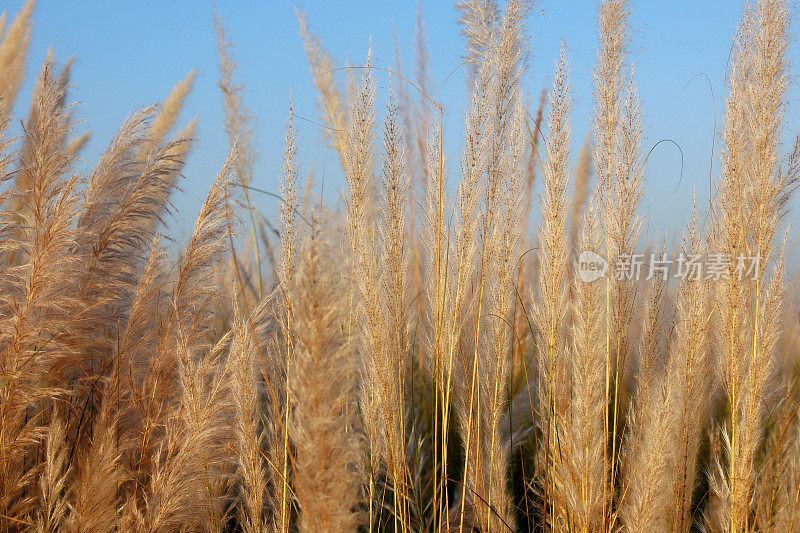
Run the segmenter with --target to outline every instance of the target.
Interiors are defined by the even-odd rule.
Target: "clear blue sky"
[[[172,237],[183,240],[209,186],[226,155],[227,141],[223,131],[221,98],[218,90],[212,4],[203,1],[71,2],[40,0],[36,8],[28,79],[16,109],[26,111],[37,68],[51,44],[59,61],[75,56],[73,100],[79,101],[78,116],[92,132],[92,139],[82,156],[92,164],[130,111],[163,100],[173,85],[195,67],[199,72],[183,114],[181,125],[199,115],[198,142],[188,161],[182,190],[173,199],[179,212],[170,226]],[[632,13],[633,34],[631,44],[644,115],[645,151],[662,138],[674,139],[684,151],[683,181],[678,184],[681,158],[674,146],[663,143],[649,159],[642,213],[650,214],[647,232],[651,240],[680,229],[688,219],[694,189],[700,205],[707,205],[709,165],[714,128],[714,105],[704,77],[687,84],[697,73],[706,73],[713,83],[718,132],[721,126],[724,92],[724,73],[733,34],[744,3],[730,0],[635,1]],[[258,158],[253,186],[276,192],[289,94],[294,92],[295,112],[316,119],[316,96],[309,75],[292,2],[219,2],[217,7],[230,39],[238,43],[233,52],[240,65],[239,79],[246,84],[245,101],[255,115]],[[532,53],[526,87],[534,101],[551,76],[562,38],[569,50],[576,103],[573,116],[575,153],[588,132],[592,101],[591,71],[596,57],[595,2],[586,0],[540,0],[528,23]],[[361,64],[371,37],[377,66],[391,67],[393,56],[392,30],[397,32],[407,70],[411,64],[416,0],[392,2],[360,1],[302,1],[296,4],[306,12],[310,25],[339,63]],[[461,60],[463,50],[454,7],[448,2],[422,1],[433,81],[438,85]],[[314,167],[318,185],[323,164],[326,169],[326,199],[330,201],[342,182],[334,153],[322,147],[319,127],[297,120],[300,157],[303,173]],[[441,99],[447,108],[445,131],[451,183],[456,183],[465,97],[465,73],[458,73],[442,88]],[[787,117],[790,133],[798,123],[797,89],[793,87]],[[256,195],[256,205],[271,217],[276,201]],[[379,73],[379,103],[386,93],[387,77]],[[9,14],[15,14],[23,0],[5,1]],[[791,57],[796,58],[794,42]]]

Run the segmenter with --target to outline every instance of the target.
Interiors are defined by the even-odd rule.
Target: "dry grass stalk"
[[[175,125],[180,112],[184,105],[184,100],[191,91],[195,76],[197,70],[193,69],[184,79],[174,86],[167,98],[163,103],[159,112],[152,124],[148,133],[149,141],[155,145],[160,145],[165,136]]]
[[[235,162],[236,177],[242,190],[249,219],[250,231],[250,242],[254,257],[254,268],[257,274],[259,299],[264,297],[259,241],[256,236],[255,214],[250,199],[250,186],[252,179],[255,156],[253,136],[253,115],[243,102],[242,94],[244,86],[236,83],[235,76],[238,65],[230,53],[233,43],[227,40],[220,17],[215,11],[215,23],[217,54],[220,73],[218,84],[223,96],[225,118],[224,125],[231,149],[236,148],[238,152]]]
[[[266,428],[262,423],[262,412],[259,404],[261,369],[258,363],[258,342],[256,332],[252,331],[252,327],[263,328],[264,322],[243,317],[237,306],[234,327],[234,337],[231,344],[230,367],[231,391],[235,417],[234,421],[235,435],[234,447],[237,464],[237,475],[241,484],[240,495],[239,519],[243,529],[248,532],[264,531],[269,522],[266,505],[269,475],[262,447],[265,436]],[[264,313],[255,314],[255,318]]]
[[[480,65],[480,70],[475,79],[470,108],[466,118],[465,130],[466,140],[461,160],[462,180],[457,190],[456,229],[453,241],[453,280],[449,281],[448,303],[453,309],[445,315],[447,338],[445,357],[438,378],[442,386],[444,409],[442,427],[449,426],[450,406],[452,402],[463,435],[471,436],[470,420],[476,416],[470,386],[476,359],[478,317],[475,310],[479,296],[477,280],[480,268],[478,231],[480,220],[481,199],[486,186],[485,181],[488,159],[488,145],[491,141],[491,127],[489,123],[491,111],[491,64],[487,62]],[[461,499],[467,501],[467,483],[463,483],[461,489]],[[442,459],[444,467],[447,463],[446,454]],[[443,454],[447,450],[443,444]]]
[[[538,350],[540,415],[548,467],[545,489],[552,504],[550,509],[552,526],[567,521],[564,496],[557,493],[567,488],[556,485],[556,471],[564,460],[559,445],[563,428],[561,417],[568,412],[570,393],[568,373],[567,331],[566,324],[569,282],[567,268],[569,254],[566,230],[567,206],[567,192],[569,179],[570,135],[570,116],[572,101],[569,79],[569,68],[563,45],[557,65],[553,85],[549,98],[549,122],[546,148],[547,160],[544,170],[544,193],[541,200],[542,223],[539,235],[539,292],[541,300],[536,307],[535,318],[540,341]]]
[[[364,476],[369,489],[369,528],[374,528],[377,475],[383,459],[387,456],[386,429],[381,418],[382,389],[379,380],[383,378],[379,368],[385,347],[380,295],[377,290],[379,276],[372,193],[374,177],[373,155],[374,147],[374,110],[375,88],[370,67],[371,48],[359,83],[351,88],[346,158],[344,166],[347,185],[345,200],[346,220],[349,239],[349,254],[352,267],[350,278],[352,283],[351,302],[347,330],[357,341],[358,359],[361,365],[362,385],[359,389],[359,409],[368,444],[364,460]]]
[[[175,358],[168,364],[175,376],[174,384],[180,392],[177,403],[164,419],[164,442],[156,448],[155,465],[150,481],[150,493],[146,503],[146,522],[151,529],[167,528],[186,523],[209,529],[218,529],[223,521],[220,490],[230,474],[224,419],[229,415],[230,407],[225,381],[217,377],[223,373],[222,358],[230,342],[229,335],[225,335],[212,346],[208,345],[208,329],[219,310],[214,307],[215,266],[225,254],[229,224],[230,181],[235,155],[233,150],[213,185],[199,214],[193,234],[180,265],[171,298],[166,338],[159,340],[160,348]]]
[[[757,454],[763,437],[767,413],[769,384],[776,362],[775,350],[781,317],[783,253],[775,262],[774,234],[797,175],[794,153],[786,170],[778,166],[782,118],[787,86],[788,6],[781,0],[760,1],[745,13],[735,47],[726,106],[726,124],[724,132],[723,177],[717,191],[713,243],[716,251],[732,258],[728,277],[718,288],[720,316],[719,341],[723,377],[730,415],[728,464],[720,467],[724,476],[715,488],[726,504],[724,515],[731,530],[749,529],[751,509],[756,495]],[[741,256],[758,259],[751,277],[742,276],[736,269]]]
[[[333,61],[328,53],[323,47],[317,36],[309,28],[304,13],[298,9],[296,13],[300,30],[300,34],[304,44],[310,67],[313,81],[319,95],[319,106],[322,113],[324,127],[323,132],[325,136],[337,151],[342,168],[346,168],[346,162],[348,150],[348,131],[347,127],[348,119],[345,103],[333,75]]]
[[[518,259],[524,183],[523,160],[526,143],[523,135],[524,115],[518,84],[524,65],[525,46],[523,26],[528,7],[527,3],[511,1],[507,5],[498,25],[496,43],[491,55],[495,70],[492,124],[493,139],[489,156],[484,208],[484,236],[482,240],[485,255],[486,307],[488,322],[485,352],[479,353],[477,393],[478,417],[484,425],[477,435],[475,451],[479,456],[475,481],[477,499],[483,498],[483,502],[476,505],[476,515],[481,526],[485,523],[487,530],[498,531],[514,523],[507,488],[507,463],[510,446],[504,431],[506,413],[507,391],[513,335],[508,320],[514,298],[513,289]]]
[[[380,288],[383,326],[385,330],[383,337],[384,350],[374,362],[378,374],[371,379],[378,387],[383,430],[385,434],[386,447],[384,457],[388,475],[394,489],[397,526],[404,531],[411,526],[407,503],[410,494],[408,488],[406,412],[406,372],[410,347],[408,316],[409,292],[407,283],[409,260],[405,207],[410,184],[404,165],[404,144],[398,121],[398,110],[391,94],[384,131],[383,188],[381,198],[381,221],[379,227],[381,247],[381,261],[385,266],[380,275]]]
[[[57,531],[67,515],[69,508],[64,493],[67,488],[67,480],[70,473],[70,466],[67,460],[67,450],[63,443],[66,436],[65,422],[54,412],[45,440],[45,456],[38,482],[39,491],[36,510],[33,516],[34,530],[38,532],[48,533]]]
[[[8,258],[16,256],[16,262],[2,271],[2,336],[0,342],[2,353],[2,383],[0,409],[0,450],[0,512],[5,516],[26,516],[34,501],[24,496],[30,493],[34,477],[24,475],[28,453],[42,440],[45,421],[41,419],[42,409],[65,393],[55,378],[76,348],[68,332],[61,333],[70,316],[79,316],[81,305],[72,289],[64,286],[64,274],[75,270],[78,256],[72,253],[75,243],[72,227],[78,208],[77,178],[70,175],[72,161],[63,151],[61,141],[69,130],[67,115],[55,103],[61,96],[56,82],[46,67],[43,84],[35,97],[41,112],[26,133],[26,151],[20,171],[30,188],[19,192],[21,208],[9,212],[6,204],[2,213],[5,223],[22,229],[19,236],[3,243]]]
[[[572,280],[572,324],[569,351],[569,373],[571,384],[570,408],[563,415],[563,442],[561,446],[562,461],[554,471],[567,511],[565,527],[572,527],[581,532],[605,528],[603,512],[608,500],[607,487],[610,474],[606,457],[606,407],[604,389],[607,364],[607,353],[605,349],[605,323],[604,288],[601,282],[586,283],[577,275],[581,265],[575,259]],[[601,215],[595,211],[598,201],[596,196],[590,203],[582,226],[579,249],[600,254],[602,248]]]
[[[0,122],[4,122],[10,115],[17,97],[24,78],[32,26],[31,19],[36,0],[28,0],[21,9],[5,32],[0,31],[2,38],[0,42]],[[5,13],[3,13],[3,22],[5,22]]]
[[[91,137],[91,132],[84,132],[84,133],[76,137],[70,141],[67,147],[67,153],[73,157],[77,157],[78,155],[87,144]]]
[[[479,64],[486,60],[486,54],[492,45],[496,24],[500,16],[500,11],[495,0],[470,0],[457,3],[457,7],[461,14],[460,23],[462,27],[462,33],[466,39],[468,54],[466,59],[472,63]]]
[[[595,87],[594,152],[600,207],[604,212],[605,256],[610,265],[615,265],[620,257],[630,256],[635,250],[641,224],[636,215],[636,208],[640,198],[643,177],[639,149],[641,130],[638,99],[632,77],[624,75],[629,10],[627,0],[606,0],[601,5],[598,19],[600,44],[598,64],[594,72]],[[622,383],[630,348],[632,310],[635,303],[636,288],[634,283],[609,276],[605,278],[606,290],[606,393],[609,410],[607,426],[611,446],[606,458],[611,475],[610,486],[614,487],[618,469],[617,452],[621,409]],[[611,508],[604,510],[604,524],[611,520]],[[607,490],[607,494],[609,506],[613,500],[613,490]]]
[[[290,507],[291,499],[289,481],[290,468],[289,419],[286,396],[286,380],[293,360],[295,337],[294,310],[292,306],[293,282],[293,272],[295,268],[299,235],[298,220],[299,199],[297,192],[297,176],[296,149],[293,125],[293,108],[291,100],[285,138],[285,147],[280,185],[281,203],[279,208],[280,230],[280,255],[278,277],[280,294],[283,298],[281,326],[283,333],[282,357],[285,361],[284,375],[279,378],[273,387],[278,387],[278,400],[283,406],[283,414],[275,408],[274,418],[282,414],[283,423],[279,425],[282,431],[272,439],[280,441],[280,455],[273,460],[280,475],[274,482],[276,486],[280,483],[280,490],[276,497],[278,504],[278,514],[276,521],[282,532],[288,531],[290,524]]]
[[[66,530],[72,533],[98,531],[113,531],[118,521],[117,493],[125,478],[120,462],[121,455],[117,444],[118,440],[117,421],[113,419],[111,412],[115,396],[110,386],[104,396],[105,405],[95,425],[91,442],[84,456],[78,460],[73,488],[74,498],[65,526]]]
[[[359,477],[355,470],[358,459],[358,448],[352,432],[356,401],[354,360],[346,339],[342,335],[343,310],[336,273],[332,272],[326,260],[328,246],[316,210],[312,215],[310,234],[305,240],[300,258],[294,294],[297,341],[289,381],[289,396],[293,409],[290,431],[296,450],[296,467],[293,486],[299,510],[299,530],[305,532],[318,531],[343,532],[356,530],[358,518],[354,511],[359,492]]]
[[[708,305],[709,282],[701,278],[688,277],[682,280],[678,296],[678,313],[664,381],[656,384],[651,382],[652,369],[645,367],[630,425],[631,433],[627,469],[625,498],[621,512],[623,522],[629,530],[652,529],[668,529],[676,531],[689,531],[695,522],[691,514],[692,495],[698,482],[697,460],[703,428],[692,421],[707,419],[711,409],[714,379],[714,356],[709,344],[712,310]],[[699,256],[703,251],[703,239],[695,218],[684,239],[683,253],[688,257]]]
[[[428,166],[426,162],[430,121],[435,109],[430,100],[430,77],[428,66],[429,56],[426,40],[422,4],[418,2],[414,40],[414,74],[413,87],[403,74],[401,56],[396,34],[394,36],[394,70],[398,76],[392,76],[405,138],[406,168],[411,180],[407,202],[409,207],[408,222],[408,232],[412,237],[417,235],[418,186],[424,198],[428,180]],[[424,291],[422,279],[422,252],[419,239],[413,238],[409,243],[413,247],[411,260],[413,293],[419,294]],[[418,316],[422,316],[422,299],[417,299],[416,312]],[[411,98],[408,92],[416,92],[416,98]]]

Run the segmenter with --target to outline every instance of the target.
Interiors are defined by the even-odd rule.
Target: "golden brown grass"
[[[786,0],[758,0],[745,8],[730,61],[720,171],[708,215],[698,208],[684,230],[683,254],[730,257],[719,277],[664,279],[657,272],[632,280],[610,276],[589,283],[581,278],[581,251],[592,251],[614,262],[641,251],[639,201],[648,175],[642,150],[642,114],[628,54],[629,2],[604,0],[599,7],[592,135],[572,157],[570,66],[563,48],[545,106],[534,116],[524,107],[528,2],[471,0],[458,4],[465,43],[469,97],[458,173],[447,175],[443,102],[436,101],[428,65],[422,10],[417,13],[413,83],[401,73],[399,47],[390,73],[372,60],[347,70],[345,90],[339,87],[333,59],[298,11],[299,28],[319,98],[321,133],[336,150],[346,181],[340,206],[327,205],[299,183],[302,146],[295,137],[293,100],[289,100],[274,244],[255,232],[262,219],[250,201],[254,152],[252,126],[228,40],[217,17],[216,36],[230,152],[207,196],[188,242],[173,258],[159,237],[198,122],[172,133],[195,76],[192,70],[160,104],[132,113],[89,171],[81,172],[75,158],[87,136],[73,136],[73,105],[69,102],[70,60],[59,69],[50,53],[40,71],[20,139],[8,137],[12,106],[24,79],[33,2],[0,26],[0,531],[331,531],[598,531],[793,531],[800,527],[800,388],[797,380],[798,310],[787,287],[791,247],[778,235],[800,170],[800,142],[783,147],[789,82],[790,17]],[[535,172],[541,172],[541,224],[530,239],[527,232]],[[739,277],[739,254],[761,258],[748,277]],[[378,88],[391,76],[385,109]]]

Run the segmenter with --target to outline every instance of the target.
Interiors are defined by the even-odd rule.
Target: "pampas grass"
[[[323,266],[329,245],[316,213],[312,213],[311,228],[303,246],[296,286],[295,304],[298,339],[289,381],[289,397],[294,409],[290,434],[295,447],[296,470],[293,485],[299,512],[299,531],[355,531],[360,519],[355,508],[359,498],[358,441],[353,434],[356,400],[356,369],[349,342],[343,334],[346,310],[338,298],[335,273]]]
[[[642,248],[640,201],[648,176],[642,144],[644,120],[628,53],[632,2],[605,0],[599,5],[592,133],[574,155],[572,92],[566,46],[562,47],[548,96],[534,116],[522,103],[532,101],[523,77],[531,52],[526,35],[528,2],[471,0],[459,3],[468,92],[458,166],[448,167],[445,117],[456,109],[437,100],[421,9],[417,9],[413,75],[403,76],[399,41],[394,66],[384,70],[370,50],[364,65],[339,70],[299,10],[297,17],[318,100],[322,136],[336,151],[346,180],[339,202],[324,203],[310,173],[303,191],[300,162],[307,147],[295,129],[295,100],[290,94],[274,228],[251,201],[256,145],[230,44],[217,16],[216,40],[229,153],[203,203],[188,242],[175,254],[166,246],[172,203],[197,131],[197,118],[178,129],[179,115],[196,77],[193,69],[161,103],[132,112],[87,171],[75,158],[88,137],[72,133],[78,106],[70,101],[71,59],[59,68],[50,52],[38,73],[20,138],[9,138],[13,105],[24,82],[34,3],[0,21],[0,531],[482,532],[523,531],[796,531],[800,472],[797,352],[800,323],[788,286],[792,245],[780,233],[800,168],[800,142],[784,148],[789,84],[790,14],[786,0],[759,0],[745,7],[730,57],[720,167],[709,214],[695,208],[678,253],[716,263],[718,269],[696,277],[664,276],[654,264],[667,258],[664,244],[647,254],[639,279],[614,272]],[[534,237],[527,236],[536,174],[541,176],[541,221]],[[589,251],[608,261],[609,271],[594,282],[586,278]]]
[[[564,460],[560,446],[563,424],[559,418],[567,411],[570,392],[570,385],[567,373],[568,364],[565,319],[567,315],[568,297],[568,247],[566,229],[568,170],[570,134],[569,118],[572,103],[569,82],[569,67],[562,47],[550,96],[550,111],[547,141],[547,162],[544,173],[544,194],[542,198],[542,226],[539,238],[540,257],[538,278],[541,301],[535,312],[536,321],[541,340],[541,350],[538,356],[539,365],[540,415],[542,419],[549,478],[545,482],[545,488],[553,502],[564,502],[564,495],[556,495],[563,487],[556,487],[555,472]],[[554,523],[565,519],[563,510],[553,507],[551,519]]]
[[[774,239],[778,222],[783,214],[788,192],[796,179],[792,155],[788,156],[787,171],[778,167],[781,127],[787,81],[786,51],[788,44],[788,7],[784,2],[762,1],[746,12],[737,37],[726,109],[727,122],[724,138],[723,180],[717,191],[720,207],[714,242],[719,251],[735,257],[759,257],[759,262],[749,279],[733,276],[718,289],[721,327],[719,340],[722,359],[722,379],[730,409],[729,431],[726,435],[727,465],[719,465],[722,476],[722,486],[714,485],[724,502],[723,515],[733,530],[751,528],[750,515],[757,488],[757,457],[765,428],[767,408],[776,400],[769,390],[771,377],[776,363],[775,344],[781,318],[784,255],[775,246]],[[749,212],[757,213],[756,218],[750,218]]]
[[[319,105],[323,119],[325,136],[337,151],[342,167],[345,168],[348,150],[347,146],[347,117],[346,104],[333,75],[333,60],[324,48],[318,38],[309,28],[304,13],[298,9],[296,13],[299,22],[300,34],[304,44],[315,87],[319,95]]]
[[[28,0],[7,28],[5,28],[6,18],[5,10],[2,15],[2,24],[0,24],[0,35],[2,39],[0,43],[0,73],[2,73],[2,81],[0,81],[0,122],[4,121],[9,117],[25,76],[25,70],[32,26],[31,20],[36,0]]]

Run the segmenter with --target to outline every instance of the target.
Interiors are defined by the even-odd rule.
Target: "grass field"
[[[298,28],[317,93],[319,126],[346,178],[339,201],[323,202],[299,165],[297,138],[288,94],[278,213],[258,213],[251,203],[253,168],[258,148],[233,49],[220,20],[216,20],[220,94],[230,148],[190,234],[176,255],[168,247],[170,198],[179,184],[197,123],[175,124],[194,79],[194,71],[161,103],[132,113],[97,161],[84,168],[78,161],[88,136],[75,134],[69,63],[41,65],[26,117],[12,114],[23,83],[36,6],[32,0],[0,20],[0,530],[53,532],[156,531],[330,532],[677,531],[800,531],[800,388],[797,383],[800,319],[790,266],[794,244],[784,237],[786,208],[800,178],[800,140],[787,144],[790,72],[787,55],[795,33],[789,0],[757,0],[744,7],[727,66],[724,115],[719,122],[710,205],[697,205],[678,249],[643,243],[642,191],[648,177],[640,103],[630,51],[629,1],[602,0],[598,7],[591,137],[572,154],[570,59],[564,47],[543,97],[525,87],[527,0],[467,0],[458,3],[469,95],[457,172],[449,172],[442,137],[444,107],[428,84],[422,18],[411,73],[394,67],[387,98],[376,101],[376,77],[388,74],[369,57],[335,77],[336,62],[298,10]],[[539,209],[540,224],[529,230],[529,215]],[[13,122],[23,123],[20,136],[9,134]]]

